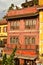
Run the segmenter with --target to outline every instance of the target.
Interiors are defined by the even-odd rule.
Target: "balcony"
[[[5,47],[5,44],[7,44],[7,39],[2,39],[4,40],[0,40],[0,47]]]
[[[33,56],[31,57],[38,56],[39,52],[38,49],[39,51],[38,45],[32,44],[28,44],[30,45],[17,45],[16,57],[17,56],[26,56],[27,57],[28,56],[30,57]]]
[[[37,50],[38,52],[38,45],[33,44],[23,45],[18,44],[17,47],[18,49],[22,49],[23,51],[23,49],[28,50]]]
[[[17,46],[17,50],[33,50],[37,52],[39,50],[39,46],[34,44],[30,44],[26,45],[22,44],[24,45],[19,44],[15,45],[17,44],[7,44],[4,46],[10,48],[8,49],[12,48],[12,49],[16,47],[14,46]]]
[[[0,41],[0,47],[5,47],[5,43],[6,44],[4,41]]]
[[[15,47],[16,46],[17,46],[17,50],[15,55],[18,56],[27,56],[25,57],[30,56],[30,57],[33,56],[33,57],[37,55],[38,57],[39,52],[39,48],[38,47],[40,46],[33,44],[23,45],[19,44],[15,45],[17,44],[6,44],[5,48],[6,47],[4,50],[5,53],[10,54]],[[9,52],[8,53],[8,51],[9,51]]]

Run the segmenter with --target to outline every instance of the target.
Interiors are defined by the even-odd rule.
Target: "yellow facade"
[[[43,53],[43,11],[40,11],[39,14],[39,19],[40,23],[39,32],[39,53],[41,59],[43,57],[41,56]]]
[[[43,59],[43,55],[42,57],[43,51],[43,11],[40,10],[39,13],[39,55],[40,59]],[[43,0],[39,0],[39,5],[42,6],[43,4]]]
[[[43,0],[39,0],[39,5],[43,5]]]
[[[1,30],[0,35],[0,39],[3,40],[3,37],[5,39],[7,35],[7,32],[3,32],[4,27],[7,27],[7,25],[0,25]]]
[[[5,26],[7,29],[7,24],[0,24],[0,41],[3,41],[3,39],[7,39],[7,30],[5,33],[4,30]],[[2,45],[0,48],[0,52],[3,56],[3,52],[1,52],[3,49]],[[3,59],[1,58],[0,58],[1,61]]]

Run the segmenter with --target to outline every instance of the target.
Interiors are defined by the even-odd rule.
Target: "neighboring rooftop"
[[[4,24],[2,25],[7,24],[7,21],[5,19],[1,19],[3,20],[0,20],[0,25],[1,25]]]

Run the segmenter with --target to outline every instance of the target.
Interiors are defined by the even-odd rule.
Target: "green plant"
[[[14,65],[14,59],[15,53],[17,49],[17,48],[16,46],[13,50],[12,54],[11,54],[9,58],[8,56],[8,59],[6,54],[4,54],[2,62],[2,65]]]
[[[7,55],[6,54],[3,56],[2,65],[7,65]]]
[[[34,5],[38,5],[38,0],[33,0]]]

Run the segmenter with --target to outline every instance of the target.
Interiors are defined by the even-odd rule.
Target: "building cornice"
[[[6,17],[7,21],[9,19],[13,19],[20,18],[31,17],[38,16],[40,14],[37,12],[33,13],[21,15],[11,16]]]

